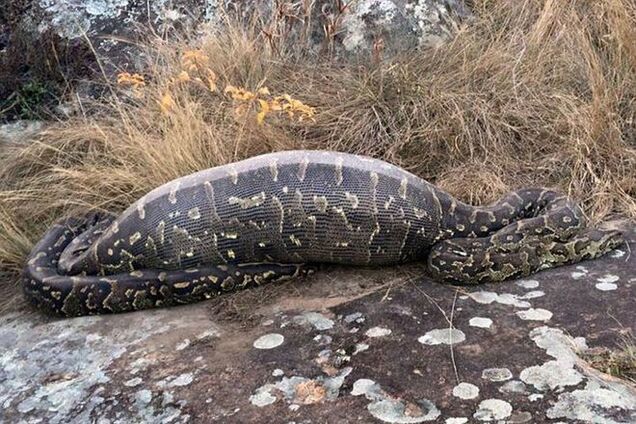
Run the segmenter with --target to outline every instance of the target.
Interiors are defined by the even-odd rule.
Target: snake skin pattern
[[[28,299],[46,311],[67,316],[119,312],[193,302],[232,290],[293,277],[308,271],[302,264],[329,263],[376,266],[426,260],[432,276],[441,281],[470,284],[527,275],[546,268],[600,256],[623,242],[620,233],[586,228],[581,209],[566,197],[546,189],[525,189],[513,192],[491,205],[478,207],[464,204],[411,173],[385,162],[362,156],[327,151],[290,151],[263,155],[232,164],[216,167],[174,180],[148,193],[118,216],[99,213],[65,219],[52,226],[31,253],[24,271],[24,290]]]

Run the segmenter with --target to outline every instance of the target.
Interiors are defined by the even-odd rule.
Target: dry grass
[[[470,202],[490,201],[506,190],[525,185],[543,185],[561,188],[582,202],[590,216],[597,220],[615,214],[636,218],[636,44],[636,8],[631,0],[528,0],[495,2],[474,1],[478,19],[462,30],[452,42],[440,48],[366,66],[348,65],[327,60],[309,61],[279,40],[275,50],[257,27],[241,30],[236,24],[221,35],[211,35],[197,42],[156,42],[149,50],[148,70],[142,86],[127,91],[113,83],[112,96],[87,116],[51,126],[31,142],[0,150],[0,269],[19,271],[28,248],[55,217],[91,206],[119,211],[151,188],[187,173],[269,151],[298,148],[336,149],[375,156],[400,164]],[[291,119],[285,114],[271,114],[260,126],[256,121],[259,104],[256,100],[236,115],[237,101],[222,92],[227,84],[253,91],[266,86],[273,95],[289,94],[316,109],[315,121]],[[184,68],[183,52],[200,50],[210,60],[188,70],[191,81],[174,82]],[[212,91],[206,78],[213,74],[217,89]]]
[[[636,339],[629,331],[627,334],[619,337],[617,346],[613,349],[602,347],[598,347],[589,349],[582,354],[582,358],[591,366],[606,374],[623,379],[632,383],[636,384]]]

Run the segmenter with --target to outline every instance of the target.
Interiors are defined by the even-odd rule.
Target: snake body
[[[294,277],[307,271],[303,264],[328,263],[375,266],[426,260],[431,275],[439,280],[461,283],[500,281],[558,265],[598,257],[623,242],[619,233],[586,228],[581,209],[568,198],[552,190],[531,188],[511,192],[492,205],[477,207],[462,203],[417,176],[383,161],[357,155],[323,151],[288,151],[259,156],[195,173],[162,185],[139,199],[119,216],[100,213],[68,218],[53,225],[31,252],[24,270],[24,290],[28,300],[51,312],[68,316],[126,311],[191,302],[247,286]]]

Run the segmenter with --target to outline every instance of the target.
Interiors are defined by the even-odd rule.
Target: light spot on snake
[[[165,223],[162,219],[157,226],[157,231],[159,238],[159,243],[163,245],[165,241]]]
[[[129,273],[130,276],[138,278],[142,278],[143,276],[143,272],[139,270],[136,270]]]
[[[188,211],[188,217],[193,220],[196,220],[200,218],[201,216],[200,212],[198,207],[194,207]]]
[[[138,214],[140,219],[143,220],[145,219],[145,198],[141,198],[137,203],[137,208]]]
[[[173,184],[171,189],[169,193],[168,200],[171,204],[176,204],[177,200],[176,198],[176,194],[179,188],[180,184],[178,181]]]
[[[109,248],[107,249],[107,253],[109,256],[113,256],[114,253],[113,249]]]
[[[470,383],[462,382],[455,386],[452,391],[453,396],[466,400],[473,399],[477,398],[479,394],[479,389],[477,386]]]
[[[343,159],[339,157],[336,160],[335,166],[336,184],[338,186],[342,183],[343,179]]]
[[[350,192],[345,192],[345,196],[346,200],[350,202],[352,210],[357,208],[359,204],[359,200],[357,195],[349,193]]]
[[[269,166],[270,173],[273,181],[276,182],[278,181],[278,173],[279,173],[277,164],[277,160],[274,160]]]
[[[328,202],[326,197],[324,196],[318,196],[314,195],[313,200],[314,203],[316,207],[321,213],[325,213],[328,207]]]
[[[186,288],[190,286],[190,282],[179,282],[174,284],[174,287],[179,289]]]
[[[129,237],[129,244],[132,245],[138,241],[142,238],[142,236],[140,232],[135,232],[134,234]]]
[[[288,186],[284,186],[282,189],[283,193],[287,194],[289,190]]]
[[[403,178],[401,181],[398,191],[399,196],[403,199],[406,199],[407,193],[408,184],[408,180],[407,178]]]
[[[478,317],[474,317],[469,320],[469,325],[474,327],[483,328],[490,328],[493,322],[490,318]]]
[[[483,370],[480,378],[495,382],[500,382],[510,380],[513,376],[510,370],[506,368],[489,368]]]
[[[290,241],[295,245],[299,247],[303,246],[302,245],[301,241],[293,234],[292,233],[289,237]]]
[[[392,332],[390,329],[381,327],[373,327],[366,331],[365,334],[368,337],[375,338],[379,337],[383,337],[391,334]]]
[[[388,210],[393,202],[394,202],[395,198],[393,196],[389,196],[388,200],[385,202],[384,206],[385,210]]]
[[[233,196],[228,198],[228,203],[233,205],[238,204],[241,209],[245,209],[253,207],[259,206],[265,202],[266,196],[265,192],[262,192],[257,195],[252,196],[248,198],[241,198]]]
[[[526,310],[516,312],[517,316],[524,320],[541,321],[547,321],[551,319],[553,315],[549,310],[538,308],[536,309],[532,308]]]
[[[465,339],[465,335],[460,329],[454,329],[445,328],[441,329],[435,329],[428,332],[424,335],[418,338],[418,342],[419,342],[425,345],[436,345],[445,344],[449,345],[463,342]]]
[[[235,168],[232,166],[231,165],[228,172],[228,176],[230,177],[232,183],[235,185],[238,183],[238,179],[239,175]]]
[[[480,421],[494,421],[503,420],[511,415],[513,408],[508,402],[498,399],[487,399],[479,403],[478,409],[473,416],[476,419]]]
[[[227,254],[230,259],[234,259],[236,258],[234,250],[230,249],[228,249],[227,252]]]
[[[300,181],[303,182],[305,178],[307,169],[309,162],[307,158],[303,158],[299,165],[297,176]]]
[[[271,333],[262,336],[255,340],[252,346],[257,349],[272,349],[277,347],[281,345],[284,341],[284,336],[280,334],[276,333]]]

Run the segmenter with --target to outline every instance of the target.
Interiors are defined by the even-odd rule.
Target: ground
[[[636,226],[625,226],[630,243],[601,259],[541,272],[527,279],[504,283],[460,288],[438,284],[423,276],[423,267],[416,265],[382,270],[329,267],[304,280],[247,291],[188,306],[109,316],[53,319],[29,309],[0,317],[0,344],[7,347],[0,355],[0,415],[6,422],[97,423],[152,422],[223,422],[324,423],[329,422],[454,423],[498,421],[511,423],[566,422],[627,423],[636,421],[636,388],[628,381],[612,377],[589,366],[582,358],[589,347],[616,348],[623,336],[635,329],[636,290]]]

